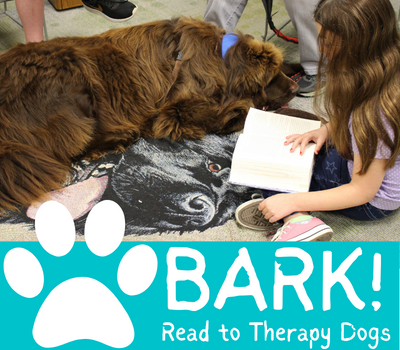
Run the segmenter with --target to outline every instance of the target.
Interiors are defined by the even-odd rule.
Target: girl
[[[321,55],[315,107],[329,122],[317,130],[300,135],[289,135],[283,144],[290,145],[292,151],[299,146],[302,153],[309,142],[316,142],[316,160],[309,193],[276,194],[269,192],[263,192],[265,199],[257,199],[243,204],[237,210],[236,217],[244,227],[259,227],[260,219],[249,214],[257,207],[271,224],[283,218],[284,224],[272,239],[278,241],[329,240],[333,231],[320,220],[309,215],[308,211],[338,211],[342,214],[358,220],[372,220],[385,217],[400,206],[400,39],[397,29],[396,15],[389,0],[320,0],[314,13],[318,34]]]

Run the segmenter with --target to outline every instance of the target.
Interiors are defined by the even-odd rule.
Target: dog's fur
[[[88,37],[58,38],[46,42],[16,46],[0,56],[0,210],[12,210],[29,204],[51,190],[60,188],[69,171],[71,162],[83,157],[94,159],[110,151],[121,152],[140,137],[183,139],[198,139],[209,133],[227,134],[242,129],[249,107],[277,106],[287,103],[297,91],[297,86],[281,72],[282,55],[272,44],[259,42],[249,35],[239,34],[239,42],[229,50],[224,61],[221,56],[221,36],[225,33],[208,22],[184,18],[112,30],[98,36]],[[172,74],[179,51],[184,55],[176,81]]]

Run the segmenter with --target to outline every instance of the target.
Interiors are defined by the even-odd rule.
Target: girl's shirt
[[[382,184],[376,195],[369,203],[377,208],[385,210],[394,210],[400,207],[400,154],[397,158],[394,166],[386,171]],[[390,148],[385,145],[382,140],[379,140],[375,158],[382,159],[389,159],[391,155]],[[352,125],[352,115],[349,122],[349,129],[351,137],[352,151],[353,153],[360,154],[355,141]],[[383,124],[389,135],[392,140],[394,139],[394,133],[386,118],[383,117]],[[353,169],[353,161],[348,161],[348,169],[351,176]]]

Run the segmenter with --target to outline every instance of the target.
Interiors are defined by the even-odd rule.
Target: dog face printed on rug
[[[97,202],[108,199],[115,201],[124,211],[126,223],[126,234],[142,235],[155,233],[204,231],[209,228],[222,225],[232,218],[237,206],[250,199],[252,194],[258,191],[245,187],[227,183],[230,172],[231,159],[237,135],[231,134],[226,136],[208,135],[202,140],[195,140],[180,142],[165,140],[141,139],[133,145],[122,155],[110,154],[99,160],[90,162],[82,161],[75,164],[75,176],[70,185],[61,190],[50,192],[50,199],[60,202],[66,206],[74,219],[78,233],[83,233],[86,216]],[[41,203],[33,203],[24,214],[5,219],[5,223],[27,223],[32,224]]]
[[[249,190],[244,187],[231,185],[227,181],[229,176],[232,153],[236,136],[232,135],[225,137],[210,135],[202,141],[170,142],[163,140],[141,140],[127,151],[118,165],[114,168],[111,183],[113,190],[120,200],[119,204],[128,211],[136,214],[131,220],[127,219],[127,225],[141,227],[145,232],[151,225],[159,230],[180,231],[202,230],[225,223],[232,215],[237,207],[245,198],[249,198]]]

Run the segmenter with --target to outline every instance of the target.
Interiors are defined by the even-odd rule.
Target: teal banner
[[[102,349],[117,348],[140,349],[241,349],[245,346],[258,349],[399,349],[399,244],[387,242],[365,243],[321,243],[285,244],[266,242],[121,242],[121,238],[107,240],[100,232],[87,232],[86,242],[74,242],[74,237],[62,239],[53,232],[54,236],[37,227],[39,242],[0,242],[0,257],[3,262],[0,275],[0,349]]]

